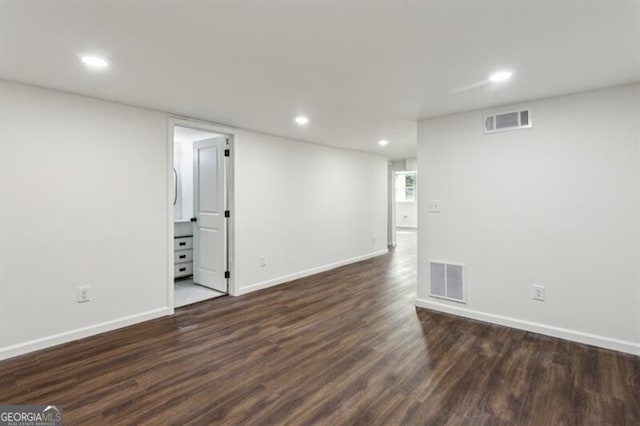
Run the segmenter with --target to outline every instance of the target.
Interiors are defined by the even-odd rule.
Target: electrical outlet
[[[439,200],[429,200],[428,203],[427,208],[428,206],[428,212],[433,213],[440,213],[441,209]]]
[[[90,286],[79,286],[77,289],[77,301],[78,303],[89,302],[90,300],[89,292]]]
[[[543,286],[534,284],[533,287],[533,299],[535,300],[544,301],[545,299],[545,287]]]
[[[261,267],[265,267],[267,264],[267,260],[266,256],[261,256],[260,259],[260,265]]]
[[[377,239],[376,235],[374,234],[372,237],[372,244],[375,244]]]

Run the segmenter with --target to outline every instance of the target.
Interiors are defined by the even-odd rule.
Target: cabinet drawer
[[[174,277],[181,277],[188,276],[193,274],[193,264],[189,262],[189,263],[176,264],[175,266],[174,273]]]
[[[174,262],[175,264],[187,262],[191,262],[193,259],[193,251],[191,250],[178,250],[174,252]]]
[[[192,237],[183,237],[179,238],[175,238],[174,241],[174,250],[181,250],[192,249],[193,245]]]

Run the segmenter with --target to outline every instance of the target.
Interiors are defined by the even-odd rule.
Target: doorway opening
[[[400,171],[395,173],[394,183],[396,210],[396,230],[399,234],[401,232],[408,233],[415,233],[417,228],[417,172],[413,171]]]
[[[230,207],[232,135],[217,131],[214,126],[183,120],[171,120],[170,131],[172,154],[171,215],[173,219],[170,247],[171,251],[170,285],[169,298],[175,308],[223,296],[229,294],[230,264],[230,246],[231,214]]]
[[[409,157],[408,159],[389,161],[389,184],[388,188],[389,200],[389,221],[388,225],[389,233],[389,246],[392,247],[403,244],[414,246],[417,238],[418,214],[417,160]]]

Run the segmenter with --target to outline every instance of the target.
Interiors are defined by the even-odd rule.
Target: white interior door
[[[226,146],[226,137],[218,137],[201,141],[194,142],[194,215],[196,220],[194,224],[193,270],[193,278],[195,283],[227,293],[227,280],[225,276],[227,263],[226,224],[225,212],[226,206],[226,179],[224,150]]]

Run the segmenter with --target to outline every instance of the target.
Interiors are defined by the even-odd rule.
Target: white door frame
[[[389,161],[387,173],[388,183],[387,187],[388,193],[388,230],[388,247],[396,247],[397,243],[396,216],[395,184],[395,172],[392,161]]]
[[[235,236],[234,229],[235,217],[234,177],[235,139],[237,130],[232,128],[211,123],[177,116],[169,116],[168,122],[167,143],[167,210],[168,214],[167,225],[167,258],[168,262],[167,279],[167,302],[170,314],[174,313],[175,304],[174,297],[174,219],[173,193],[174,189],[173,179],[174,157],[174,127],[185,127],[227,135],[229,142],[230,156],[228,160],[227,175],[227,208],[231,213],[227,223],[228,235],[228,268],[230,275],[228,282],[228,293],[236,296],[235,279]]]

